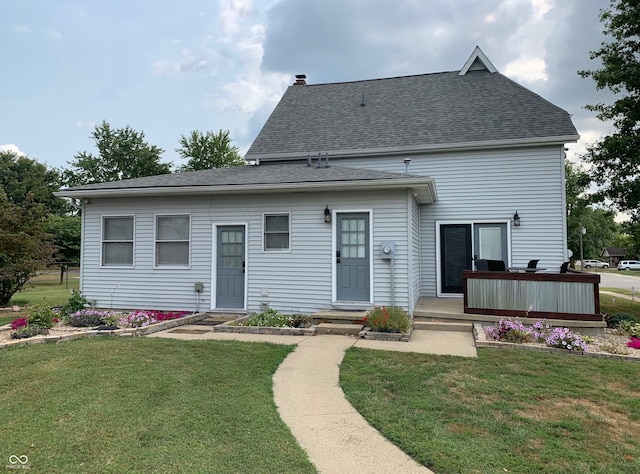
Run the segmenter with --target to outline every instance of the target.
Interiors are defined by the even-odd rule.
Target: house
[[[267,306],[286,312],[313,312],[326,308],[357,309],[396,304],[412,312],[420,296],[461,296],[463,270],[473,268],[473,257],[505,261],[507,266],[525,266],[531,258],[539,259],[539,267],[556,269],[567,259],[565,213],[564,144],[579,139],[568,113],[499,73],[478,47],[460,70],[403,77],[312,85],[301,75],[287,90],[245,156],[248,166],[165,175],[63,189],[59,194],[84,201],[80,290],[99,307],[149,308],[255,312]]]
[[[610,267],[614,267],[618,265],[619,261],[623,259],[626,253],[626,249],[624,248],[610,246],[606,246],[600,253],[600,258],[607,262]]]

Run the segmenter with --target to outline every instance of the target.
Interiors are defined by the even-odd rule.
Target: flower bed
[[[264,311],[224,323],[220,325],[213,326],[212,331],[217,332],[257,334],[282,335],[315,335],[315,329],[309,316],[302,314],[285,315],[273,309],[269,308]]]
[[[375,307],[367,313],[367,316],[361,321],[368,326],[359,333],[360,337],[369,340],[394,341],[408,342],[412,331],[411,324],[411,319],[406,311],[400,307],[396,306],[382,307]]]

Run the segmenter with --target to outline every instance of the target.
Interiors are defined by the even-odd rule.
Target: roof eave
[[[490,149],[513,148],[525,146],[545,145],[562,145],[577,142],[580,136],[576,135],[564,135],[540,138],[501,140],[492,140],[477,142],[468,142],[425,145],[415,145],[398,147],[368,148],[349,150],[333,150],[328,153],[331,158],[349,158],[411,154]],[[306,158],[307,154],[296,152],[285,153],[247,154],[245,159],[250,160],[260,159],[265,161],[296,160]],[[324,153],[328,150],[315,150],[311,154]]]
[[[335,182],[315,182],[293,183],[229,185],[181,186],[159,186],[139,188],[113,188],[70,190],[61,190],[54,193],[57,197],[77,198],[77,199],[150,196],[222,194],[256,194],[267,191],[271,193],[330,191],[354,190],[383,189],[412,189],[417,201],[421,204],[433,203],[437,198],[434,179],[426,177],[409,177],[405,179],[356,180]]]

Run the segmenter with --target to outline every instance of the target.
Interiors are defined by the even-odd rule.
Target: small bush
[[[28,317],[28,326],[38,326],[46,328],[51,328],[57,320],[55,314],[51,308],[47,306],[37,307]]]
[[[622,334],[628,335],[634,337],[640,337],[640,323],[627,320],[622,320],[617,327],[617,331]]]
[[[20,317],[15,319],[14,319],[11,324],[11,328],[12,330],[16,330],[27,326],[28,322],[26,317]]]
[[[579,334],[572,333],[570,329],[557,327],[553,329],[545,341],[547,345],[552,347],[575,351],[588,351],[588,344],[583,340]]]
[[[88,300],[82,296],[81,292],[74,289],[72,292],[71,296],[67,302],[60,310],[60,315],[65,318],[72,314],[82,310],[89,304]]]
[[[11,339],[18,339],[29,338],[38,335],[44,335],[48,334],[49,330],[47,327],[36,325],[30,325],[16,330],[11,333]]]
[[[626,313],[617,313],[609,315],[609,314],[605,315],[605,320],[608,327],[612,328],[616,328],[624,321],[628,321],[633,322],[640,323],[640,319],[634,315]]]
[[[398,306],[391,306],[387,307],[384,306],[380,307],[376,307],[372,310],[368,312],[365,321],[373,331],[396,332],[407,332],[411,324],[411,323],[408,313]]]
[[[290,315],[285,315],[272,308],[269,308],[261,312],[254,314],[248,319],[239,324],[246,326],[282,327],[302,327],[298,325],[295,325],[304,322],[310,324],[310,319],[308,316],[299,314],[288,316]]]
[[[85,309],[69,314],[67,318],[69,325],[76,327],[91,327],[103,324],[103,318],[108,318],[117,313],[99,311],[91,309]]]

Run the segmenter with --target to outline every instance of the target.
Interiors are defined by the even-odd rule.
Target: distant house
[[[611,268],[618,265],[619,261],[623,259],[626,254],[626,249],[617,247],[608,246],[603,249],[600,254],[600,258],[608,263]]]
[[[507,266],[525,266],[529,259],[540,259],[538,266],[554,270],[567,260],[565,212],[564,144],[579,139],[568,113],[499,73],[478,47],[459,71],[311,86],[302,75],[287,90],[245,156],[250,166],[158,176],[63,189],[59,194],[84,200],[81,275],[81,291],[98,306],[256,312],[267,305],[285,312],[312,312],[326,308],[365,309],[375,305],[400,305],[411,312],[421,296],[461,296],[463,270],[473,268],[473,257],[503,260]]]

